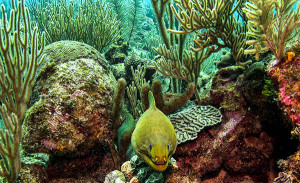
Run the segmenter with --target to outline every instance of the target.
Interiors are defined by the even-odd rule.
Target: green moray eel
[[[176,149],[177,145],[177,139],[175,131],[173,126],[167,116],[163,114],[160,110],[156,108],[154,98],[151,90],[148,95],[149,103],[150,105],[149,109],[145,111],[139,119],[133,132],[132,136],[131,141],[133,148],[137,155],[143,159],[147,164],[155,170],[161,172],[165,170],[171,157],[174,153]]]

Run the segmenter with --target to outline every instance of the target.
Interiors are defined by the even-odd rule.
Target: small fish
[[[171,122],[166,115],[156,108],[154,98],[151,90],[148,95],[149,102],[150,106],[149,109],[144,112],[140,118],[137,123],[134,131],[132,135],[131,141],[133,148],[137,155],[143,159],[147,164],[155,170],[161,172],[166,170],[169,161],[171,157],[175,152],[177,145],[177,139],[175,131],[173,126]]]

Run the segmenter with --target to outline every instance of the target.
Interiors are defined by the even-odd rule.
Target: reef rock
[[[70,42],[65,41],[63,45],[61,42],[54,43],[46,47],[46,61],[37,79],[36,85],[33,89],[33,101],[36,101],[27,112],[23,125],[23,129],[22,133],[24,150],[28,152],[40,152],[57,155],[84,155],[96,145],[107,145],[112,140],[111,129],[112,122],[110,114],[113,103],[113,95],[116,85],[116,81],[110,70],[105,66],[101,60],[105,60],[92,48],[90,48],[84,44],[72,41]],[[74,48],[79,53],[74,54]],[[67,53],[73,54],[73,57]]]
[[[274,66],[269,65],[268,72],[269,75],[273,81],[273,82],[277,84],[279,89],[278,93],[278,97],[280,101],[279,104],[282,110],[292,123],[296,124],[300,124],[300,43],[296,43],[291,49],[287,51],[287,59]]]
[[[244,85],[239,85],[236,83],[247,81],[241,76],[245,71],[242,67],[236,66],[231,66],[221,69],[217,72],[213,82],[212,88],[206,96],[203,96],[204,105],[212,105],[218,108],[222,111],[222,120],[221,125],[210,128],[206,128],[200,132],[195,140],[189,141],[179,144],[173,157],[177,162],[178,169],[169,176],[167,182],[203,182],[240,182],[244,181],[255,182],[267,182],[273,178],[269,178],[270,167],[275,165],[272,160],[271,156],[274,151],[274,139],[262,129],[262,121],[268,114],[260,114],[258,109],[252,110],[251,105],[247,100],[243,94],[244,89]]]
[[[286,120],[294,127],[291,133],[294,139],[297,139],[298,143],[298,147],[296,152],[288,157],[286,160],[281,159],[277,162],[282,172],[280,172],[274,182],[278,183],[285,182],[300,182],[300,163],[299,165],[300,157],[299,145],[300,137],[300,43],[298,42],[293,45],[287,52],[285,57],[282,61],[275,65],[269,64],[268,73],[272,80],[278,87],[278,104],[284,115]]]
[[[113,44],[110,46],[105,54],[105,58],[109,61],[111,65],[124,62],[124,60],[128,54],[128,49],[129,45],[128,42],[124,41],[124,39],[120,38],[117,42],[116,44]]]

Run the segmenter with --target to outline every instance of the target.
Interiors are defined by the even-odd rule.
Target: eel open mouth
[[[167,168],[168,164],[168,162],[164,164],[158,164],[152,161],[151,162],[153,163],[152,167],[156,170],[161,172],[165,170]]]
[[[169,160],[169,157],[167,157],[162,161],[163,160],[159,161],[156,161],[156,162],[150,157],[146,154],[141,153],[140,155],[141,155],[146,163],[155,170],[161,172],[163,172],[167,168]]]
[[[162,172],[163,171],[167,168],[168,164],[167,158],[161,159],[162,160],[155,159],[153,162],[152,158],[148,157],[151,162],[152,163],[149,163],[151,167],[158,171]]]

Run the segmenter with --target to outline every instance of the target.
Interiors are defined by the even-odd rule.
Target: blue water
[[[4,4],[5,6],[7,11],[5,12],[9,12],[11,8],[10,3],[11,0],[0,0],[0,4]],[[151,0],[142,0],[143,4],[147,7],[149,7],[150,6],[151,8]],[[35,3],[40,1],[42,0],[25,0],[25,2],[26,4],[31,3]],[[293,9],[296,9],[297,5],[300,2],[298,2],[294,5]],[[74,0],[74,2],[80,2],[80,0]],[[67,3],[71,2],[69,1],[71,0],[67,0]],[[15,0],[16,3],[19,0]],[[126,0],[122,0],[125,2],[126,2]],[[103,1],[105,0],[101,0],[99,1]],[[61,0],[56,0],[59,1]],[[98,0],[94,0],[96,1]]]

